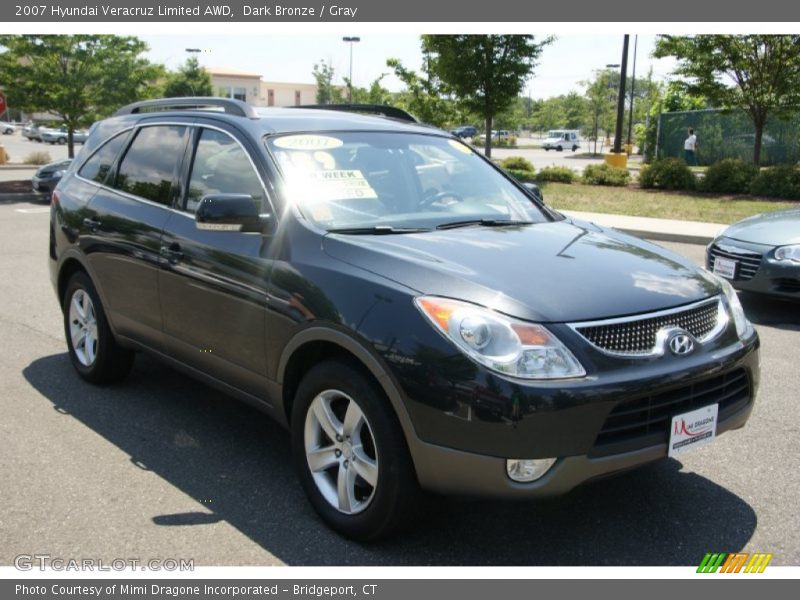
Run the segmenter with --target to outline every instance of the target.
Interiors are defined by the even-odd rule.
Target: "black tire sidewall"
[[[71,277],[65,289],[63,301],[63,310],[64,328],[70,359],[74,367],[81,377],[93,383],[106,383],[124,376],[130,368],[133,354],[129,351],[120,349],[115,342],[98,294],[90,278],[84,272],[78,272]],[[94,362],[89,366],[83,365],[77,357],[71,340],[69,315],[71,299],[77,290],[82,290],[89,295],[93,305],[97,326],[97,354]]]
[[[347,364],[336,361],[327,361],[312,368],[298,387],[291,415],[291,429],[293,460],[303,487],[314,509],[330,527],[348,537],[364,541],[374,540],[395,530],[404,519],[404,512],[413,512],[410,506],[417,493],[416,480],[401,429],[389,401],[377,386],[356,369]],[[329,389],[340,390],[354,400],[362,410],[372,431],[377,451],[379,468],[378,484],[370,504],[361,512],[354,515],[345,515],[329,504],[317,488],[307,463],[304,440],[305,419],[310,404],[319,393]]]

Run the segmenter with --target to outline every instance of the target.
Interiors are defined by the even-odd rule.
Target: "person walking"
[[[697,137],[694,132],[694,128],[688,128],[688,136],[684,143],[684,159],[688,166],[697,166],[697,159],[696,155],[697,145]]]

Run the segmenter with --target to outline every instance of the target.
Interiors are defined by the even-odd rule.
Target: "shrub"
[[[752,181],[750,188],[751,193],[755,195],[789,199],[800,199],[800,168],[790,165],[781,165],[761,170]]]
[[[655,160],[651,165],[642,168],[639,179],[640,187],[647,188],[653,188],[673,190],[690,190],[695,188],[696,184],[696,178],[684,161],[680,158],[669,157]]]
[[[576,173],[571,169],[567,167],[550,166],[543,169],[536,175],[536,181],[541,182],[549,182],[572,183],[577,179]]]
[[[630,174],[627,169],[616,167],[604,163],[598,164],[587,165],[583,173],[583,182],[589,184],[595,185],[616,186],[626,186],[630,180]]]
[[[492,147],[499,148],[512,147],[516,147],[517,143],[517,136],[510,136],[506,138],[496,139],[492,140]]]
[[[521,182],[535,182],[535,175],[534,171],[530,170],[513,169],[509,168],[505,171]]]
[[[33,165],[42,165],[47,164],[53,162],[53,161],[49,153],[45,151],[37,151],[29,154],[23,159],[24,164]]]
[[[513,156],[504,159],[500,161],[500,166],[507,170],[535,171],[533,164],[528,160],[523,157]]]
[[[704,191],[725,193],[744,194],[749,192],[751,183],[759,171],[758,167],[741,159],[727,158],[713,164],[707,169],[704,179],[699,183],[699,187]]]

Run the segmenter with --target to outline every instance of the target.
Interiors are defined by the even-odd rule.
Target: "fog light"
[[[546,458],[542,459],[507,459],[507,474],[513,480],[519,482],[531,482],[539,479],[549,471],[556,461],[556,458]]]

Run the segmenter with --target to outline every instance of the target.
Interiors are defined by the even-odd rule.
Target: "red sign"
[[[7,106],[6,102],[6,98],[3,92],[0,91],[0,115],[1,115],[6,112]]]

